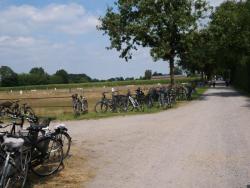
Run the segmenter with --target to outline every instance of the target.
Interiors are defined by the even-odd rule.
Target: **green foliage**
[[[99,28],[101,30],[110,37],[111,44],[109,49],[115,49],[120,52],[120,57],[127,60],[132,58],[132,51],[137,50],[138,46],[149,47],[151,55],[155,60],[162,59],[170,62],[170,72],[172,85],[174,81],[174,58],[181,55],[184,51],[184,47],[186,35],[194,31],[197,27],[197,21],[204,16],[204,12],[208,10],[208,7],[205,0],[157,0],[159,1],[151,0],[135,0],[131,1],[123,0],[118,0],[113,7],[108,8],[105,16],[100,19],[102,24]]]
[[[234,75],[234,83],[237,88],[241,89],[250,93],[250,58],[245,58],[236,68]]]
[[[84,83],[92,81],[92,79],[88,76],[85,74],[70,74],[68,75],[69,79],[69,83]]]
[[[17,75],[10,67],[6,66],[1,66],[0,69],[0,80],[1,86],[5,87],[8,86],[17,86],[18,84],[17,85],[18,80]]]
[[[59,76],[62,82],[60,83],[64,84],[69,83],[69,76],[67,72],[63,69],[58,70],[55,74],[55,76],[59,78]]]
[[[250,0],[244,1],[227,1],[223,3],[215,9],[211,16],[211,20],[207,27],[196,31],[187,36],[186,51],[181,58],[180,64],[186,69],[192,72],[196,72],[196,71],[204,73],[209,79],[212,76],[217,74],[222,75],[226,78],[230,77],[231,80],[236,87],[249,91],[250,91],[250,65],[249,67],[250,59]]]
[[[188,43],[186,45],[186,52],[182,54],[182,56],[179,62],[179,66],[180,65],[187,70],[192,73],[194,73],[197,71],[203,73],[209,78],[213,75],[217,68],[217,65],[215,59],[215,52],[212,32],[209,32],[208,29],[202,29],[194,32],[190,34],[187,38]]]
[[[214,54],[214,59],[216,62],[219,70],[223,69],[226,71],[230,70],[231,80],[235,86],[245,90],[249,92],[250,73],[250,69],[249,64],[250,58],[250,0],[244,1],[229,1],[225,2],[212,14],[211,18],[212,20],[207,30],[212,34],[212,38]]]
[[[41,67],[34,67],[36,68],[32,68],[30,71],[30,74],[43,75],[45,75],[46,74],[43,68]]]

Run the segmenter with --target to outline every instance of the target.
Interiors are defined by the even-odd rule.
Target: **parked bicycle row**
[[[193,92],[195,91],[195,88],[190,85],[183,86],[182,85],[178,86],[172,87],[167,87],[163,86],[155,87],[150,88],[146,95],[140,87],[135,90],[135,94],[133,96],[131,91],[129,89],[126,95],[122,95],[117,91],[112,88],[111,94],[111,98],[107,98],[106,94],[109,92],[103,92],[101,100],[96,103],[95,108],[95,113],[104,113],[108,111],[112,112],[116,112],[139,111],[144,111],[145,108],[151,108],[153,107],[164,108],[164,109],[172,107],[177,101],[184,100],[190,100]]]
[[[165,108],[172,107],[177,101],[186,100],[190,100],[193,92],[195,91],[195,87],[190,84],[185,85],[178,85],[174,87],[160,86],[150,88],[146,94],[139,86],[134,92],[134,93],[130,90],[127,91],[127,94],[120,94],[120,92],[112,88],[111,92],[103,92],[100,100],[96,102],[94,109],[95,113],[117,112],[140,111],[144,111],[145,108],[150,108],[155,107],[162,108],[167,109]],[[83,114],[88,112],[88,102],[86,97],[79,96],[77,93],[72,96],[72,102],[73,112],[77,115]],[[108,94],[112,94],[110,98],[107,98]]]
[[[21,106],[17,100],[11,104],[1,107],[1,115],[10,117],[12,121],[9,123],[0,122],[0,173],[1,177],[0,182],[0,188],[8,188],[18,187],[22,188],[25,186],[29,173],[32,172],[38,176],[48,176],[57,172],[63,164],[63,162],[69,154],[71,143],[71,138],[68,133],[65,125],[58,125],[51,129],[49,125],[51,120],[47,119],[40,120],[35,115],[30,107],[25,104]]]

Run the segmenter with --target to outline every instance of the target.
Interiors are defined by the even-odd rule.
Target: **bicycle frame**
[[[132,98],[134,97],[129,96],[129,100],[135,109],[136,108],[140,106],[136,99]]]

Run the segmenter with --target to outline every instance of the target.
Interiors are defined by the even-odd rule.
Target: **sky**
[[[154,62],[150,56],[148,49],[140,49],[134,53],[133,59],[127,62],[119,57],[119,53],[114,50],[106,50],[110,43],[107,36],[103,36],[102,32],[95,29],[99,23],[98,18],[104,15],[108,5],[112,5],[115,0],[0,0],[0,66],[5,65],[10,67],[17,73],[27,72],[34,67],[43,67],[50,75],[60,69],[64,69],[70,73],[84,73],[94,78],[105,79],[112,77],[136,77],[143,76],[146,69],[163,73],[169,73],[168,63],[161,61]],[[220,4],[223,0],[210,0],[211,5],[216,6]]]

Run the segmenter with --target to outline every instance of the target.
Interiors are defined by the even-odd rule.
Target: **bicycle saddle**
[[[67,131],[69,129],[67,129],[65,124],[59,124],[55,126],[55,130],[60,130],[65,131],[63,130]]]
[[[4,137],[3,141],[3,145],[6,146],[7,150],[11,150],[18,149],[22,147],[24,143],[24,140],[21,138],[20,138]]]
[[[39,131],[43,129],[44,128],[48,127],[48,125],[43,124],[41,125],[31,125],[31,126],[26,129],[28,130]]]

